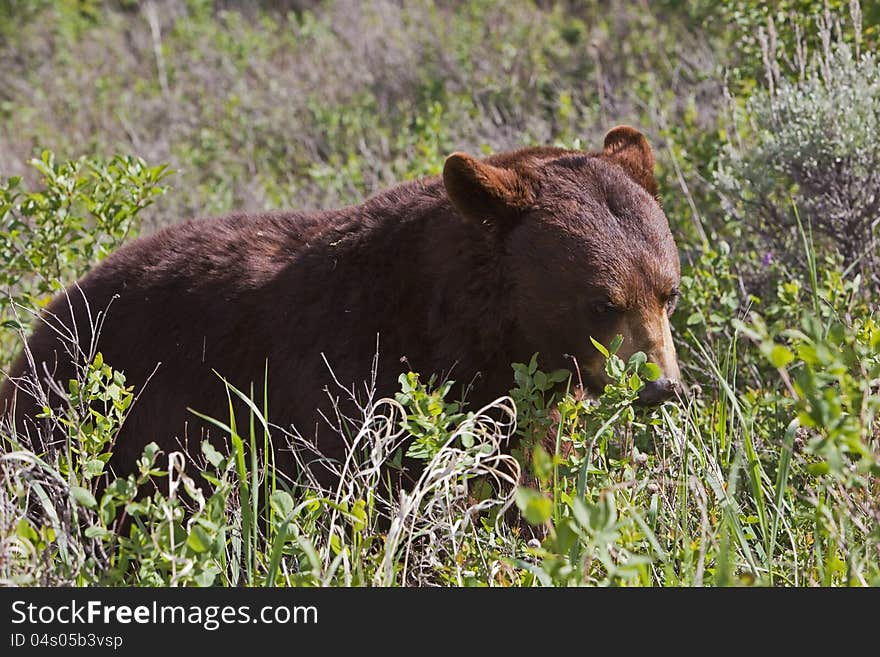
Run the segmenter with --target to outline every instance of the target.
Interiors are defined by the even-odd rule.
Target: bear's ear
[[[605,136],[603,156],[621,166],[630,177],[656,198],[658,192],[658,188],[654,173],[655,158],[652,149],[644,135],[633,127],[622,125],[611,129]]]
[[[455,208],[466,218],[479,222],[504,221],[534,203],[534,194],[528,181],[514,170],[494,166],[477,160],[467,154],[458,152],[451,155],[446,159],[443,172],[443,180],[448,195]]]

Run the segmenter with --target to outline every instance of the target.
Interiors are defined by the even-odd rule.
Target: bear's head
[[[678,252],[667,219],[657,199],[653,152],[645,137],[632,127],[620,126],[607,132],[602,152],[590,153],[551,148],[532,148],[479,160],[458,152],[448,157],[442,175],[449,199],[465,219],[480,224],[490,242],[487,248],[497,249],[508,289],[504,292],[512,312],[518,355],[540,352],[542,367],[570,366],[569,355],[576,357],[584,385],[596,394],[607,383],[603,358],[590,341],[590,336],[607,346],[618,333],[624,338],[619,354],[623,359],[640,350],[663,371],[660,379],[647,385],[640,396],[645,403],[656,403],[675,394],[681,377],[669,323],[679,292],[680,268]]]

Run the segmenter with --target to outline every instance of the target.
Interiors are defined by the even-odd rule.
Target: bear
[[[21,432],[31,430],[42,407],[24,392],[27,376],[51,391],[50,378],[65,388],[75,371],[69,343],[72,338],[85,355],[97,352],[133,386],[136,399],[115,440],[109,467],[117,476],[132,472],[146,444],[153,441],[164,451],[199,450],[201,436],[213,429],[188,408],[214,418],[228,418],[229,399],[220,375],[267,406],[271,423],[313,438],[325,458],[343,459],[346,443],[327,426],[333,382],[355,387],[374,375],[376,396],[394,395],[401,372],[446,375],[467,386],[470,408],[478,408],[507,393],[513,385],[512,362],[526,362],[537,352],[543,369],[573,368],[587,390],[598,394],[606,383],[603,359],[589,338],[608,344],[617,333],[623,336],[622,358],[642,350],[663,374],[644,388],[640,400],[653,405],[677,394],[680,375],[669,319],[677,301],[680,272],[678,249],[659,201],[653,152],[645,136],[635,128],[620,125],[607,132],[601,151],[589,152],[553,147],[531,147],[478,159],[459,151],[446,158],[442,174],[400,184],[349,208],[315,212],[275,211],[177,223],[124,245],[50,303],[4,382],[0,404]],[[278,450],[276,465],[289,472],[297,468],[291,453]]]

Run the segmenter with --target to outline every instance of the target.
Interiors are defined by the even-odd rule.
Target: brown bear
[[[242,390],[267,398],[270,422],[317,439],[320,450],[331,459],[343,456],[344,442],[324,425],[330,402],[331,372],[346,387],[369,379],[378,344],[377,395],[393,395],[401,370],[446,374],[468,386],[471,409],[504,395],[512,386],[512,362],[525,362],[537,351],[544,369],[570,366],[574,355],[585,386],[595,392],[604,386],[603,359],[588,338],[607,344],[617,333],[624,336],[622,356],[643,350],[664,374],[641,393],[647,403],[659,402],[675,393],[679,372],[668,319],[678,296],[679,258],[667,219],[658,202],[652,150],[642,133],[626,125],[608,131],[602,152],[590,153],[547,147],[528,148],[479,160],[460,152],[448,156],[442,175],[397,185],[354,207],[315,213],[271,212],[181,223],[125,245],[51,303],[28,343],[32,361],[21,354],[0,393],[0,408],[13,409],[15,425],[24,430],[41,410],[23,391],[20,379],[35,371],[62,383],[74,376],[70,350],[57,328],[69,327],[85,353],[97,351],[134,386],[137,399],[118,436],[110,466],[119,474],[131,471],[144,446],[153,440],[165,451],[177,450],[185,433],[191,450],[199,449],[193,434],[205,428],[188,407],[219,419],[228,418],[227,391],[215,371]],[[277,455],[282,468],[293,468],[289,455]]]

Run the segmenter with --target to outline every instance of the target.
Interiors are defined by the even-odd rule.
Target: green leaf
[[[213,585],[219,572],[219,571],[216,565],[212,563],[205,564],[204,571],[195,575],[196,584],[200,587],[209,587]]]
[[[211,465],[216,468],[223,462],[224,458],[213,446],[207,439],[202,442],[202,452]]]
[[[442,399],[437,398],[433,398],[428,404],[428,411],[431,416],[436,417],[442,414],[444,408]]]
[[[207,551],[211,545],[211,540],[203,528],[198,525],[194,524],[187,538],[186,545],[195,552],[200,553]]]
[[[535,352],[531,358],[528,367],[528,371],[531,376],[537,371],[538,365],[538,352]]]
[[[35,543],[39,540],[39,536],[28,521],[27,519],[21,517],[16,527],[16,534],[21,538]]]
[[[473,483],[470,492],[471,496],[478,501],[483,501],[488,499],[493,496],[494,491],[491,484],[486,479],[476,479]]]
[[[703,317],[701,312],[695,312],[687,317],[686,322],[686,326],[693,326],[699,324],[703,322]]]
[[[594,347],[607,359],[610,355],[609,351],[600,343],[591,336],[590,340]]]
[[[515,496],[516,504],[529,524],[538,525],[544,524],[551,517],[552,511],[552,501],[541,492],[528,488],[522,487],[518,487]]]
[[[151,442],[144,447],[142,458],[144,469],[152,468],[155,462],[155,459],[159,451],[159,447],[155,442]]]
[[[362,531],[366,526],[366,501],[362,499],[358,499],[354,504],[351,511],[353,517],[352,526],[353,530],[357,532]]]
[[[819,476],[828,474],[830,471],[830,464],[826,461],[821,461],[823,462],[814,463],[807,466],[807,469],[811,474]]]
[[[530,388],[531,378],[528,372],[527,367],[523,364],[513,364],[514,374],[514,380],[518,388],[526,389]]]
[[[643,366],[647,361],[647,357],[645,353],[641,351],[637,351],[630,357],[627,363],[627,368],[631,369],[638,372],[639,368]]]
[[[624,372],[624,364],[622,360],[614,354],[606,361],[606,372],[613,380],[618,380]]]
[[[548,481],[553,472],[553,463],[551,458],[547,451],[539,444],[533,449],[532,461],[534,472],[539,481],[543,483]]]
[[[543,392],[547,390],[551,385],[547,383],[549,382],[545,373],[541,371],[537,371],[534,375],[534,383],[537,389]]]
[[[587,505],[581,498],[575,498],[572,503],[572,514],[577,523],[582,527],[586,528],[590,527],[591,510],[594,509],[592,505]]]
[[[82,468],[83,475],[87,478],[93,478],[98,476],[103,473],[104,461],[97,459],[91,459],[84,464]]]
[[[659,379],[662,375],[662,371],[658,365],[651,362],[647,362],[643,367],[642,374],[645,379],[649,381],[655,381]]]
[[[97,506],[97,502],[93,494],[87,489],[77,486],[72,486],[70,489],[70,498],[76,503],[87,508],[93,508]]]
[[[773,346],[769,355],[769,359],[772,365],[776,368],[783,368],[794,360],[794,354],[787,348],[778,344]]]
[[[564,369],[558,369],[551,372],[548,376],[548,380],[553,384],[561,383],[567,381],[571,374],[568,370]]]
[[[107,540],[113,537],[113,533],[107,529],[99,526],[94,525],[87,528],[84,533],[87,538],[98,538],[102,540]]]
[[[292,511],[294,507],[294,502],[290,494],[285,491],[275,491],[270,497],[270,504],[273,511],[282,518],[286,518]]]
[[[623,342],[623,337],[621,334],[617,334],[612,340],[611,345],[610,343],[609,350],[611,354],[616,354],[620,348]]]

